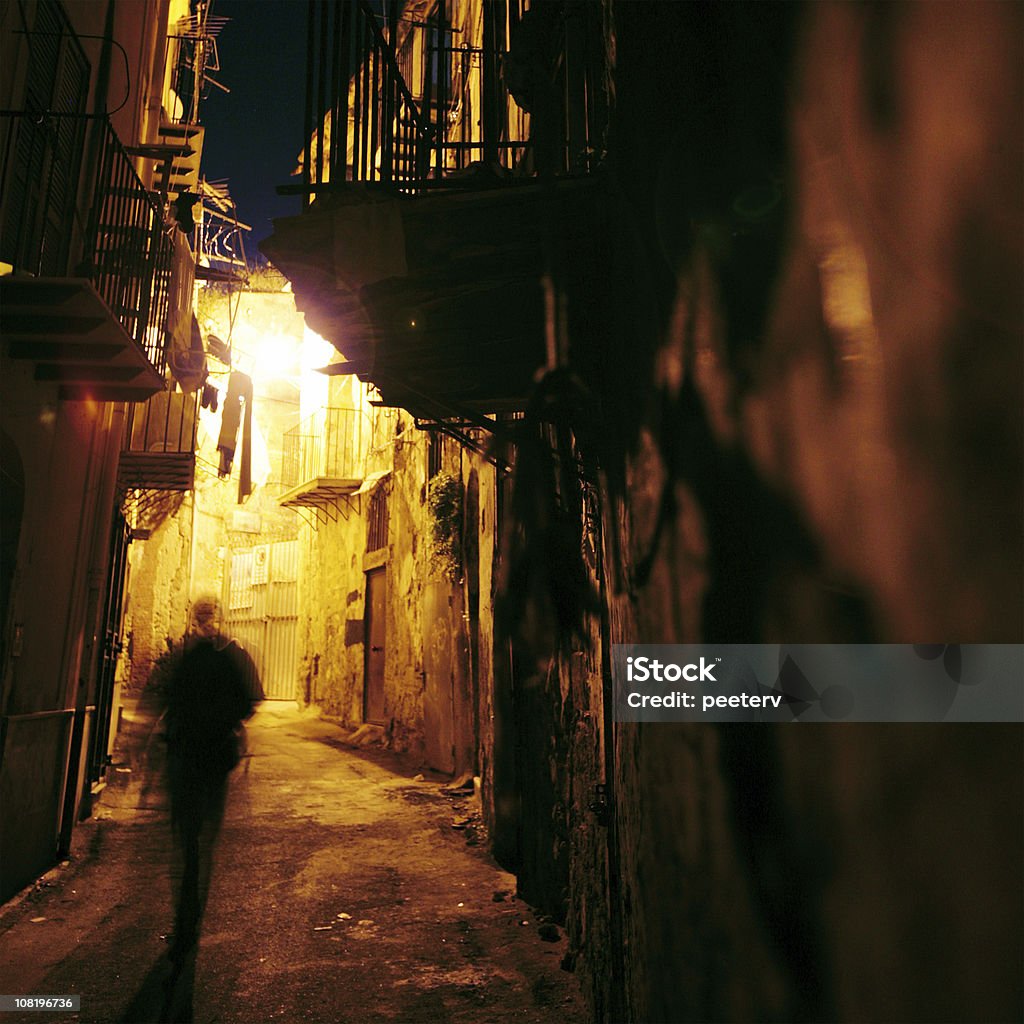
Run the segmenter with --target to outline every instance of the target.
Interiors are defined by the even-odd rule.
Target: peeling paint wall
[[[388,530],[386,547],[367,551],[371,492],[353,498],[336,518],[301,527],[300,620],[301,646],[300,689],[303,699],[352,727],[363,723],[366,668],[366,577],[369,570],[383,570],[385,591],[384,725],[390,747],[420,756],[427,767],[457,775],[479,773],[478,748],[487,744],[489,724],[480,724],[487,715],[492,675],[495,499],[493,467],[448,440],[443,447],[442,471],[476,493],[473,526],[458,527],[457,543],[473,551],[473,596],[469,595],[465,564],[455,580],[447,578],[432,553],[431,516],[427,502],[429,433],[417,429],[407,413],[375,409],[364,477],[386,473],[371,493],[383,495],[387,503]],[[334,380],[330,400],[337,408],[359,402],[353,384]]]
[[[189,611],[189,582],[188,577],[194,504],[191,498],[175,495],[172,501],[165,501],[166,517],[162,519],[152,511],[141,518],[150,525],[150,537],[133,541],[130,551],[129,595],[125,621],[131,651],[129,689],[135,692],[144,688],[150,676],[154,662],[182,637],[187,627]]]

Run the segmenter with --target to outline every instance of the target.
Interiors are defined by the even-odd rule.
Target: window
[[[436,476],[441,470],[443,446],[441,435],[436,431],[429,431],[428,436],[427,467],[427,477],[428,481]]]
[[[383,486],[378,486],[371,494],[369,504],[367,540],[367,551],[370,552],[378,550],[387,546],[389,521],[387,497],[387,493]]]

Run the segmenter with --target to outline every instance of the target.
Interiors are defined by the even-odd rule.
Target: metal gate
[[[297,590],[298,542],[293,540],[268,544],[230,553],[225,577],[227,593],[224,601],[226,632],[240,642],[255,660],[267,699],[295,699],[297,680]]]
[[[124,516],[116,510],[112,529],[111,564],[104,607],[97,689],[95,695],[95,709],[90,736],[90,747],[88,763],[88,784],[96,783],[103,777],[108,760],[113,703],[118,657],[122,649],[122,635],[124,608],[124,596],[130,539],[130,531]]]

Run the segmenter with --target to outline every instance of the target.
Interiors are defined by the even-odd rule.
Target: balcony
[[[124,439],[118,467],[118,486],[120,491],[189,491],[194,486],[196,434],[198,417],[199,391],[191,393],[164,391],[155,395],[146,402],[132,404],[127,411]]]
[[[337,519],[339,515],[346,517],[352,498],[362,487],[365,464],[365,447],[369,440],[369,425],[364,412],[355,409],[327,407],[319,410],[283,436],[282,484],[288,490],[277,499],[280,505],[298,510],[310,510],[318,522]]]
[[[349,371],[376,386],[385,405],[402,407],[423,420],[456,420],[493,430],[490,414],[524,409],[538,369],[549,359],[545,335],[551,282],[556,281],[578,336],[603,329],[593,299],[604,287],[608,234],[603,216],[605,184],[596,173],[608,128],[607,75],[600,6],[584,3],[535,5],[522,14],[519,4],[483,3],[479,18],[470,16],[471,4],[424,3],[416,20],[400,18],[395,4],[386,22],[367,0],[314,0],[310,12],[303,184],[278,188],[279,193],[302,195],[307,208],[301,216],[275,219],[274,232],[259,248],[291,280],[297,304],[311,327],[342,351]]]
[[[0,180],[3,186],[2,230],[0,259],[14,270],[0,279],[0,329],[10,357],[35,363],[35,380],[58,383],[60,399],[139,402],[164,389],[165,339],[176,249],[161,206],[145,187],[107,120],[83,121],[79,115],[0,113]],[[86,165],[87,137],[94,131],[95,174]]]

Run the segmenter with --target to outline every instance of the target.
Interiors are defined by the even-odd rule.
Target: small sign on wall
[[[268,583],[269,559],[269,545],[260,545],[253,548],[253,562],[252,585],[259,585]]]
[[[229,530],[246,533],[257,534],[261,532],[261,513],[237,509],[231,511],[228,527]]]

